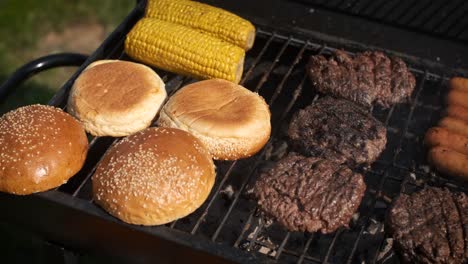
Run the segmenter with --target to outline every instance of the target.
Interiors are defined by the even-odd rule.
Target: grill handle
[[[58,53],[41,57],[30,62],[22,66],[15,71],[0,87],[0,104],[13,92],[15,88],[28,78],[36,74],[46,70],[58,67],[73,66],[79,66],[84,63],[88,56],[83,54],[75,53]]]

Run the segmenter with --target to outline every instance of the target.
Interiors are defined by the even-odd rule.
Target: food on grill
[[[11,111],[0,117],[0,191],[21,195],[29,194],[48,190],[59,186],[65,183],[81,169],[85,161],[88,147],[88,142],[85,131],[80,123],[59,108],[41,105],[30,105]]]
[[[113,136],[118,137],[128,135],[149,127],[164,102],[166,95],[165,85],[159,76],[150,68],[144,65],[132,62],[113,60],[104,60],[95,62],[87,67],[76,80],[71,90],[68,105],[68,111],[82,122],[89,133],[96,136]]]
[[[255,184],[254,191],[259,206],[268,216],[272,217],[280,224],[290,231],[300,231],[330,233],[343,226],[347,227],[353,215],[359,206],[366,187],[361,174],[353,172],[347,167],[325,159],[306,157],[291,152],[289,155],[279,161],[269,170],[261,175]]]
[[[248,21],[236,15],[222,9],[198,2],[186,0],[149,0],[147,6],[145,16],[159,19],[193,28],[207,33],[213,36],[238,46],[248,51],[253,45],[255,34],[255,27]]]
[[[167,223],[183,217],[195,211],[207,198],[212,188],[215,178],[215,170],[213,162],[209,154],[200,141],[190,134],[181,130],[169,128],[148,128],[121,140],[110,148],[99,163],[92,179],[94,201],[112,215],[128,223],[142,225],[158,225]]]
[[[433,127],[428,130],[425,137],[425,143],[430,147],[441,146],[446,147],[463,154],[468,155],[468,137],[457,133],[452,132],[445,128],[441,127]]]
[[[456,89],[452,89],[448,94],[447,99],[447,104],[450,105],[457,105],[465,107],[468,107],[468,91],[464,91]]]
[[[450,80],[450,88],[455,89],[466,92],[468,92],[468,79],[466,78],[459,77],[455,77]]]
[[[410,195],[402,194],[394,203],[389,213],[389,225],[394,241],[396,247],[402,259],[406,263],[468,263],[468,199],[467,194],[452,192],[447,189],[428,187],[420,191]]]
[[[468,136],[468,123],[458,119],[450,117],[445,117],[439,121],[439,126],[444,127],[451,131],[467,136]]]
[[[448,105],[446,110],[447,116],[449,116],[457,119],[462,120],[465,122],[468,122],[468,108],[462,106],[456,105]]]
[[[248,157],[259,151],[269,139],[271,130],[269,108],[262,97],[237,84],[219,79],[201,81],[185,86],[170,98],[162,110],[158,122],[160,126],[172,127],[182,129],[191,133],[203,142],[214,159],[231,160]]]
[[[385,147],[386,143],[386,130],[383,124],[370,115],[366,110],[351,102],[343,99],[335,99],[331,97],[319,98],[314,104],[313,104],[295,113],[289,126],[288,134],[292,142],[293,148],[304,155],[329,159],[339,163],[346,163],[352,166],[359,164],[365,163],[369,164],[375,161]]]
[[[385,107],[404,101],[410,96],[414,89],[415,85],[415,78],[401,59],[396,57],[389,58],[381,52],[375,52],[367,51],[363,53],[358,53],[353,57],[342,51],[338,50],[328,59],[322,55],[311,56],[308,65],[308,75],[318,91],[324,93],[350,100],[367,107],[375,102]]]
[[[134,27],[127,36],[125,43],[125,49],[126,53],[135,59],[148,64],[173,72],[198,78],[205,79],[220,78],[238,83],[242,76],[245,51],[239,47],[227,42],[199,31],[195,29],[153,18],[142,18]]]
[[[463,154],[449,147],[441,146],[430,148],[428,160],[435,168],[441,172],[463,179],[468,180],[468,155]]]

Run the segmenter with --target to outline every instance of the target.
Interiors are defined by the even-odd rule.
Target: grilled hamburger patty
[[[401,102],[410,96],[414,89],[416,81],[412,73],[408,71],[406,64],[399,58],[395,57],[389,58],[381,52],[375,52],[367,51],[363,53],[357,53],[353,58],[343,51],[337,50],[328,60],[322,55],[311,56],[307,67],[309,76],[312,82],[320,92],[347,99],[355,102],[364,106],[370,106],[374,101],[385,107],[389,107],[393,104]]]
[[[318,158],[305,157],[295,153],[291,153],[279,161],[268,171],[260,175],[254,187],[254,193],[258,201],[259,206],[264,212],[290,231],[301,231],[330,233],[342,226],[347,226],[352,216],[359,206],[366,187],[361,174],[353,172],[345,166],[326,160]]]
[[[468,198],[466,194],[452,192],[447,189],[429,187],[421,191],[410,195],[402,194],[394,203],[389,213],[388,221],[391,232],[396,244],[396,248],[399,252],[404,262],[413,263],[468,263]]]
[[[308,156],[318,157],[330,159],[338,163],[346,163],[351,166],[358,164],[365,163],[369,164],[376,160],[385,147],[386,143],[386,130],[383,124],[374,118],[364,109],[349,101],[341,99],[335,99],[331,97],[326,97],[318,100],[313,104],[297,112],[293,117],[289,126],[288,134],[292,142],[292,146],[294,150]]]

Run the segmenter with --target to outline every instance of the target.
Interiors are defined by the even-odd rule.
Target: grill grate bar
[[[280,50],[277,54],[273,62],[270,66],[269,68],[264,74],[258,83],[254,91],[257,93],[258,93],[261,88],[265,82],[266,82],[277,63],[279,62],[280,58],[283,54],[287,47],[290,45],[291,41],[291,37],[288,38],[288,39],[283,45]]]
[[[285,246],[289,239],[291,234],[292,233],[288,231],[286,235],[282,241],[276,252],[275,259],[276,260],[278,260],[281,255],[283,251]]]
[[[223,227],[227,219],[231,213],[239,198],[244,189],[257,166],[260,160],[260,158],[265,152],[265,147],[261,154],[257,158],[256,162],[248,176],[243,181],[239,190],[236,194],[234,199],[231,204],[228,210],[224,216],[220,224],[211,238],[212,241],[215,241]],[[306,79],[305,74],[299,85],[295,90],[292,98],[289,104],[286,109],[283,113],[280,119],[279,124],[283,120],[290,111],[295,103],[302,92],[303,86]],[[277,134],[276,133],[279,127],[278,125],[275,130],[274,128],[273,134]],[[270,141],[271,143],[271,138]]]
[[[333,239],[327,250],[327,253],[323,261],[323,263],[328,263],[328,261],[335,245],[337,238],[342,234],[343,230],[341,227],[338,231],[336,231]]]
[[[252,64],[244,75],[244,76],[240,82],[241,85],[246,81],[253,71],[253,70],[261,59],[273,40],[274,39],[276,38],[276,33],[271,33],[269,38],[264,46],[258,55],[255,59]]]
[[[272,106],[277,96],[280,94],[283,87],[290,74],[295,66],[301,59],[305,50],[309,44],[308,40],[302,47],[298,53],[295,59],[284,76],[282,80],[278,86],[275,90],[274,94],[270,101],[269,105]],[[248,219],[235,243],[234,246],[237,247],[246,232],[250,226],[251,222],[253,218],[253,215],[256,210],[256,207],[250,214]],[[322,54],[325,49],[325,46],[323,46],[318,50],[317,54]],[[305,81],[307,75],[304,76],[301,82],[301,87]],[[289,112],[292,107],[291,103],[286,112]],[[316,95],[312,103],[319,97]],[[290,234],[288,231],[287,235],[288,239]],[[284,243],[286,243],[287,239],[283,239]],[[300,96],[295,94],[294,96],[298,97]],[[280,253],[276,256],[279,258]],[[280,252],[283,250],[282,247]],[[273,133],[276,134],[276,131]]]
[[[306,257],[308,249],[309,249],[310,245],[314,238],[315,234],[316,233],[311,233],[308,239],[307,240],[305,245],[299,258],[297,262],[297,264],[301,264],[304,260],[305,256]]]
[[[195,224],[190,233],[195,234],[199,228],[201,223],[205,218],[209,210],[226,182],[237,163],[237,161],[233,161],[227,171],[224,175],[221,181],[212,198],[211,198],[202,214],[197,220]],[[257,85],[255,90],[258,92],[262,85],[268,78],[271,72],[281,56],[284,52],[286,48],[290,45],[291,39],[290,37],[287,42],[283,45],[280,51],[277,55],[269,70],[262,76],[262,78]],[[241,83],[245,82],[245,81],[251,73],[260,60],[273,39],[275,35],[273,34],[266,43],[261,51],[254,61],[249,69],[245,75]],[[283,85],[286,80],[289,76],[292,70],[299,60],[297,58],[289,68],[287,72],[279,86],[275,90],[275,94],[280,93]],[[302,55],[303,51],[299,53]],[[271,102],[269,105],[272,106]],[[307,46],[307,44],[304,45]]]
[[[269,102],[269,105],[272,106],[276,100],[277,98],[281,93],[283,89],[284,85],[288,79],[292,71],[302,58],[303,56],[304,51],[305,51],[309,44],[309,42],[306,42],[302,47],[298,54],[281,81],[274,93]]]
[[[294,44],[299,45],[303,45],[308,42],[308,41],[292,37],[291,38],[286,36],[275,33],[268,32],[258,28],[257,33],[259,35],[271,36],[274,35],[275,39],[282,40],[287,40],[290,38],[291,43]],[[408,65],[408,68],[411,72],[419,74],[427,74],[429,78],[440,79],[441,77],[442,76],[436,73],[425,71],[418,68],[415,68]],[[319,44],[309,42],[309,47],[313,49],[319,49],[324,46]],[[330,53],[335,51],[339,49],[333,47],[325,46],[324,52],[329,53]],[[388,53],[390,52],[388,51],[384,51]]]
[[[416,93],[415,97],[412,101],[410,111],[406,119],[405,124],[402,135],[399,139],[400,139],[397,146],[392,158],[392,162],[386,168],[383,175],[380,180],[378,190],[373,195],[372,206],[369,213],[365,216],[364,220],[365,224],[362,226],[364,227],[369,225],[370,217],[373,213],[375,209],[375,205],[379,198],[383,197],[382,192],[384,184],[389,174],[390,167],[394,166],[399,153],[401,152],[404,137],[402,136],[406,134],[414,112],[415,106],[416,108],[418,98],[420,94],[423,89],[427,75],[425,74],[419,84]],[[364,230],[362,227],[359,234],[352,248],[357,247],[357,243],[359,243],[361,235]],[[348,260],[353,258],[355,252],[354,250],[348,258]],[[391,115],[390,113],[387,117],[388,121]],[[377,255],[380,251],[378,249]],[[382,240],[381,244],[384,242]]]
[[[248,248],[247,250],[250,251],[257,240],[257,238],[264,226],[264,221],[260,221],[259,225],[255,228],[257,228],[253,234],[252,237],[251,241],[253,242],[249,243]]]
[[[360,229],[359,233],[353,245],[350,255],[349,255],[346,263],[349,264],[351,264],[355,253],[358,245],[362,236],[363,232],[365,228],[365,225],[362,225]]]
[[[197,231],[201,223],[205,218],[214,201],[215,201],[222,188],[223,188],[226,181],[229,177],[230,176],[233,169],[237,163],[237,161],[233,161],[228,169],[228,170],[224,175],[220,183],[213,196],[210,200],[203,212],[196,222],[190,233],[194,235]]]
[[[263,151],[257,156],[254,164],[252,169],[249,171],[248,175],[242,182],[241,186],[237,192],[236,193],[232,202],[217,228],[213,235],[211,236],[211,240],[214,241],[216,240],[224,226],[231,213],[238,201],[243,191],[257,167],[260,162],[260,157],[264,156],[265,150],[264,148]]]
[[[251,224],[252,221],[256,210],[256,208],[253,208],[249,214],[249,216],[239,236],[236,240],[233,246],[237,248],[242,240],[243,237],[246,231],[250,228]]]
[[[87,183],[89,179],[90,179],[96,168],[99,162],[96,163],[96,164],[90,171],[85,178],[79,185],[72,194],[73,197],[76,197],[85,184],[86,183]],[[91,149],[96,143],[99,138],[100,137],[94,137],[89,145],[89,149]]]

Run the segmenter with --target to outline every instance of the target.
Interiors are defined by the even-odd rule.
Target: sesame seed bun
[[[81,124],[71,116],[57,108],[41,105],[30,105],[8,112],[0,118],[0,191],[22,195],[48,190],[60,186],[79,171],[84,163],[88,147],[88,143],[85,131]]]
[[[115,144],[108,150],[99,164],[92,178],[94,201],[112,215],[128,223],[142,225],[158,225],[167,223],[183,217],[195,211],[207,198],[213,186],[215,178],[215,170],[213,162],[208,152],[196,138],[185,131],[169,128],[156,128],[152,127],[127,137]]]
[[[214,159],[231,160],[248,157],[259,151],[269,139],[271,131],[269,108],[262,97],[241,86],[225,80],[214,79],[202,81],[185,86],[169,99],[161,111],[158,122],[160,126],[179,128],[191,133],[203,142]]]
[[[94,136],[112,136],[116,137],[125,136],[134,133],[150,126],[151,122],[157,114],[167,96],[164,83],[158,75],[150,68],[144,65],[127,61],[111,60],[101,60],[93,63],[86,68],[76,80],[70,93],[68,104],[68,111],[83,122],[86,130]]]

